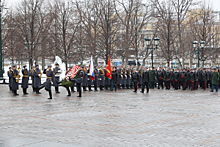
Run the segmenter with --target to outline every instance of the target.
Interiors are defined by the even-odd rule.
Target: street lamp
[[[200,51],[204,51],[205,43],[205,41],[201,41],[200,44],[200,46],[198,46],[198,42],[197,41],[193,41],[193,46],[194,50],[196,53],[197,55],[198,53],[198,65],[197,66],[198,68],[200,63],[199,60],[201,60],[200,57]]]
[[[148,36],[146,39],[145,37],[146,46],[147,44],[147,51],[149,49],[153,50],[151,52],[152,66],[153,68],[153,51],[159,48],[157,48],[157,47],[159,44],[160,39],[157,37],[154,38],[154,43],[156,47],[155,48],[154,49],[153,44],[152,42],[151,47],[149,47],[151,42],[151,40]]]

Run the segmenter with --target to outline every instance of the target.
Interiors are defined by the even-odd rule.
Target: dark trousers
[[[170,89],[171,81],[166,81],[165,83],[166,89]]]
[[[195,90],[195,87],[194,89],[195,85],[194,82],[190,82],[190,88],[191,90]]]
[[[150,82],[150,88],[154,89],[154,82]]]
[[[134,91],[137,92],[137,88],[138,88],[137,82],[134,82]]]
[[[81,83],[77,83],[77,90],[79,93],[79,97],[81,97]]]
[[[146,86],[147,92],[148,94],[149,90],[149,82],[143,82],[142,87],[142,93],[144,93],[144,90]]]
[[[115,82],[111,81],[111,89],[110,89],[112,92],[114,87],[115,91],[117,90],[117,86]]]
[[[204,89],[205,90],[207,86],[207,82],[206,81],[202,81],[202,89]]]
[[[159,90],[161,85],[162,89],[164,88],[163,84],[163,80],[158,80],[158,88]]]
[[[212,87],[211,80],[208,80],[207,83],[207,88],[209,88],[209,85],[211,89]]]
[[[181,81],[180,84],[181,82],[182,90],[186,90],[186,88],[187,82],[185,81]]]
[[[178,84],[179,82],[178,81],[174,81],[174,89],[177,90],[178,90]]]
[[[214,90],[215,88],[217,93],[218,91],[218,85],[213,85],[212,83],[212,88],[211,92],[215,91]]]
[[[69,87],[66,87],[66,89],[68,93],[67,97],[68,96],[71,96],[71,93]]]

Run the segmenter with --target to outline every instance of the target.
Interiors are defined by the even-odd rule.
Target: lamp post
[[[153,43],[151,44],[151,48],[150,46],[151,40],[148,36],[146,39],[145,37],[145,41],[147,46],[147,50],[150,49],[152,50],[151,53],[152,66],[153,68],[153,51],[159,48],[157,48],[158,44],[159,46],[159,40],[161,40],[157,37],[154,38],[154,43],[156,47],[155,48],[153,47]]]
[[[201,51],[204,51],[204,47],[205,47],[205,41],[202,41],[200,42],[200,46],[198,46],[198,42],[197,41],[193,41],[193,48],[194,48],[194,50],[196,52],[196,54],[198,54],[198,64],[197,67],[199,67],[200,66],[200,63],[199,60],[200,60],[200,53]],[[197,46],[198,46],[198,47]]]

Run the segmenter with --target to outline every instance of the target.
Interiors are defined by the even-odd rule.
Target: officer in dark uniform
[[[185,70],[185,68],[183,68],[183,70],[178,74],[180,74],[179,79],[181,87],[182,85],[182,90],[186,90],[187,74]]]
[[[59,85],[60,77],[61,69],[59,68],[59,64],[57,63],[54,65],[57,66],[53,69],[55,77],[54,85],[55,87],[55,91],[56,93],[60,93],[59,90]]]
[[[10,66],[9,69],[9,71],[7,73],[9,80],[9,88],[11,92],[12,90],[12,81],[11,74],[12,70]]]
[[[171,73],[170,69],[171,70],[170,68],[166,69],[168,70],[165,75],[164,78],[165,82],[166,90],[170,90],[171,82],[171,77],[172,77]]]
[[[209,67],[208,69],[207,67],[206,71],[207,75],[207,88],[210,88],[208,87],[212,88],[211,82],[211,78],[212,72]]]
[[[194,68],[195,78],[196,76],[196,78],[194,82],[194,85],[195,89],[194,87],[195,90],[198,89],[198,72],[196,68]]]
[[[32,70],[31,68],[29,75],[30,74],[32,82],[32,86],[33,92],[37,92],[36,91],[34,87],[34,78],[35,66],[32,66]]]
[[[112,92],[114,87],[116,92],[117,91],[117,87],[118,77],[118,73],[116,67],[113,67],[112,74],[111,85],[111,89],[110,89]]]
[[[206,87],[207,83],[207,75],[206,70],[204,67],[202,73],[201,71],[201,75],[202,89],[205,90],[206,90],[206,89],[207,85]]]
[[[144,71],[142,71],[142,76],[140,76],[142,79],[142,91],[140,92],[144,93],[144,92],[145,86],[147,90],[147,94],[149,91],[149,87],[150,77],[150,73],[151,72],[147,71],[147,67],[144,67]],[[140,72],[139,73],[140,75]]]
[[[36,94],[41,94],[39,91],[41,87],[41,79],[42,73],[40,69],[39,70],[39,65],[34,66],[37,68],[34,70],[34,75],[33,73],[34,77],[34,88],[36,92]]]
[[[130,66],[127,66],[127,71],[126,69],[127,77],[127,84],[126,82],[127,86],[126,84],[127,89],[130,89],[131,87],[131,82],[132,78],[131,73],[132,75],[132,69],[131,71]]]
[[[43,73],[46,74],[47,77],[46,82],[44,82],[40,89],[44,87],[45,87],[45,90],[48,91],[49,95],[49,98],[47,99],[52,99],[52,97],[51,86],[53,81],[54,83],[55,79],[54,73],[51,69],[52,66],[50,65],[49,64],[48,69],[44,69]],[[57,84],[59,84],[58,82]]]
[[[22,86],[21,86],[23,89],[23,93],[24,95],[28,94],[27,91],[29,80],[29,71],[27,70],[27,66],[25,65],[23,66],[22,75],[23,73],[22,82]]]
[[[122,84],[123,80],[123,71],[121,67],[121,65],[119,65],[117,71],[118,79],[117,77],[118,81],[118,89],[121,89]]]
[[[158,87],[159,90],[161,85],[162,89],[165,87],[163,87],[163,83],[164,75],[163,74],[164,72],[160,70],[163,68],[159,67],[159,71],[158,69],[157,73]]]
[[[95,66],[94,72],[95,74],[94,87],[95,91],[98,91],[97,86],[98,88],[98,77],[99,75],[98,66]]]
[[[99,71],[99,80],[100,78],[99,83],[100,90],[105,90],[103,88],[105,85],[105,73],[103,67],[102,65]]]
[[[134,91],[132,92],[137,92],[138,84],[139,79],[140,75],[139,74],[136,70],[134,67],[133,72],[131,76],[132,81],[134,84]],[[129,72],[129,71],[128,70],[128,72]]]
[[[195,90],[195,86],[194,82],[196,81],[196,76],[193,69],[191,69],[190,73],[188,75],[190,83],[189,87],[190,87],[191,90]]]
[[[202,87],[202,76],[203,68],[199,68],[201,69],[198,69],[198,82],[200,86],[201,89]]]
[[[138,86],[140,88],[141,88],[143,83],[142,79],[143,81],[142,75],[143,77],[143,70],[141,65],[139,68],[139,72],[138,70],[140,76]]]
[[[18,79],[19,75],[19,71],[17,70],[17,66],[15,65],[13,65],[13,68],[11,73],[12,83],[12,89],[14,96],[20,95],[18,94],[17,93],[19,82],[15,81]]]
[[[122,85],[122,89],[126,89],[125,88],[127,84],[127,74],[125,66],[123,66],[122,73],[123,71],[123,76]]]
[[[174,88],[174,90],[178,90],[179,74],[179,73],[176,68],[175,71],[173,74]]]
[[[82,66],[83,76],[84,74],[83,81],[83,91],[87,91],[86,87],[87,87],[88,74],[87,76],[88,72],[85,64],[83,68]]]
[[[188,85],[185,87],[190,89],[190,83],[189,76],[190,70],[187,66],[186,74],[187,76],[186,81],[186,85]]]
[[[78,72],[80,72],[77,78],[73,79],[70,78],[70,81],[75,81],[77,88],[78,93],[79,91],[79,96],[76,97],[82,97],[81,83],[82,84],[83,83],[83,79],[84,75],[83,76],[84,73],[83,68],[85,67],[81,66],[80,71]]]

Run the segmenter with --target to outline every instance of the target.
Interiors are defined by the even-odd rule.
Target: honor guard
[[[126,75],[127,73],[127,78],[126,85],[127,89],[130,89],[131,87],[131,81],[132,77],[131,76],[132,72],[131,71],[130,66],[127,66]]]
[[[207,75],[206,70],[204,67],[203,70],[201,74],[202,88],[204,90],[206,90],[207,84]]]
[[[95,80],[93,81],[94,83],[94,87],[95,91],[99,91],[97,90],[98,84],[98,77],[99,75],[98,66],[95,66],[94,72],[95,74]]]
[[[179,76],[178,68],[177,70],[176,68],[173,74],[174,88],[174,90],[178,90]]]
[[[121,89],[122,84],[123,80],[123,68],[122,70],[121,65],[119,65],[118,68],[117,72],[118,74],[118,89]]]
[[[17,93],[19,83],[19,79],[20,77],[18,69],[17,71],[17,66],[15,65],[13,65],[13,69],[11,73],[12,83],[12,89],[14,96],[20,95],[18,94]]]
[[[105,73],[103,67],[102,65],[99,71],[99,80],[100,78],[99,83],[100,90],[105,90],[103,88],[105,84]]]
[[[59,67],[59,64],[57,63],[54,65],[57,66],[53,69],[55,77],[54,85],[55,87],[55,92],[57,93],[61,93],[59,91],[59,87],[60,75],[62,71],[61,70]]]
[[[134,67],[133,72],[131,76],[133,78],[131,78],[134,84],[134,91],[132,92],[137,92],[138,87],[138,83],[140,75],[139,74]]]
[[[195,84],[194,83],[196,80],[196,76],[193,69],[191,69],[189,75],[188,74],[189,78],[190,84],[189,86],[191,90],[194,90],[195,88]]]
[[[87,87],[88,74],[87,76],[88,73],[86,65],[85,64],[83,68],[82,66],[83,73],[84,71],[83,76],[84,74],[83,81],[83,91],[87,91],[86,87]]]
[[[108,70],[106,65],[104,70],[105,74],[105,90],[108,90],[109,86],[111,85],[110,80],[107,76],[107,70]]]
[[[77,88],[78,93],[79,91],[79,96],[76,97],[82,97],[81,85],[83,82],[83,75],[84,77],[83,73],[84,74],[83,68],[85,67],[81,66],[80,71],[78,72],[80,72],[77,78],[73,79],[70,78],[70,81],[75,81]]]
[[[122,73],[123,71],[123,76],[122,85],[122,89],[126,89],[125,88],[127,84],[127,74],[125,66],[123,66]]]
[[[34,75],[34,88],[36,92],[36,94],[41,94],[39,91],[41,87],[41,81],[42,73],[40,69],[39,70],[39,65],[37,65],[35,66]]]
[[[196,79],[195,78],[194,84],[194,88],[195,90],[198,89],[198,72],[196,68],[194,68],[194,71]]]
[[[207,88],[210,88],[208,87],[212,88],[211,82],[210,78],[211,80],[212,70],[211,72],[210,68],[208,68],[206,69],[207,75]]]
[[[13,68],[9,67],[9,71],[7,73],[9,80],[9,90],[12,91],[12,78],[11,77],[12,69]]]
[[[23,76],[22,79],[22,86],[21,86],[23,89],[23,94],[26,95],[28,94],[27,91],[28,86],[29,82],[29,70],[28,72],[27,67],[28,66],[24,65],[22,71]]]
[[[149,91],[149,87],[150,77],[150,73],[151,72],[147,71],[147,67],[144,67],[144,69],[142,75],[143,76],[139,76],[142,78],[142,91],[140,92],[144,93],[144,92],[145,86],[147,90],[147,94]]]
[[[36,92],[34,85],[34,78],[35,66],[32,66],[32,68],[30,72],[30,74],[32,82],[32,86],[33,92]]]
[[[51,88],[52,82],[56,81],[55,80],[54,73],[51,69],[52,66],[50,64],[47,69],[44,69],[43,73],[46,74],[47,77],[46,82],[43,83],[43,87],[40,88],[46,87],[45,88],[45,90],[48,91],[49,95],[49,98],[47,99],[52,99],[52,95]]]
[[[187,74],[185,70],[185,68],[183,68],[183,70],[179,73],[179,77],[180,85],[182,86],[182,90],[186,90]]]

